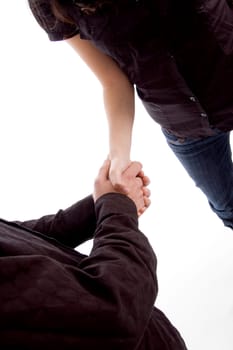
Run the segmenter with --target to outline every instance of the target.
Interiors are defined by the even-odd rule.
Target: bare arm
[[[80,39],[79,34],[65,41],[71,45],[92,71],[100,82],[103,88],[103,93],[104,103],[108,121],[109,129],[109,156],[111,160],[110,176],[111,180],[114,185],[122,185],[123,187],[121,174],[126,169],[130,162],[130,155],[132,131],[134,118],[134,89],[127,77],[122,71],[114,60],[100,51],[89,41]]]

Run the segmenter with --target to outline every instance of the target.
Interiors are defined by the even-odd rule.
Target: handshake
[[[112,192],[120,193],[126,195],[134,202],[137,209],[138,216],[142,215],[149,206],[151,202],[149,196],[150,198],[150,191],[147,187],[150,182],[149,178],[145,175],[142,169],[142,163],[134,161],[130,163],[128,167],[122,172],[121,177],[121,184],[113,185],[109,178],[110,160],[106,160],[100,169],[97,177],[94,184],[94,188],[93,197],[95,201],[104,194]]]

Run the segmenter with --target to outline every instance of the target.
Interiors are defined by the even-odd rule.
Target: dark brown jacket
[[[113,193],[102,196],[94,205],[91,197],[86,198],[64,211],[35,220],[19,223],[12,223],[0,220],[0,340],[2,349],[45,350],[51,349],[62,350],[94,350],[98,349],[115,350],[147,349],[166,350],[185,350],[185,346],[178,333],[161,311],[153,307],[158,290],[156,275],[156,259],[148,240],[139,230],[135,205],[129,198],[123,195]],[[82,255],[72,248],[93,237],[93,247],[89,256]]]

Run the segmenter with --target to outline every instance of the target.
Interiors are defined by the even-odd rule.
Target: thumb
[[[98,178],[99,176],[99,179],[103,180],[107,180],[109,179],[109,175],[110,161],[109,159],[106,159],[101,167],[99,171]]]

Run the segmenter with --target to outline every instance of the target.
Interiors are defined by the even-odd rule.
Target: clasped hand
[[[142,169],[142,163],[134,161],[129,163],[125,170],[120,174],[121,183],[113,184],[110,178],[109,173],[111,164],[110,160],[106,160],[100,169],[94,185],[94,190],[93,197],[95,201],[104,194],[112,192],[121,193],[127,195],[135,204],[137,208],[138,216],[145,212],[145,210],[149,207],[150,203],[150,191],[147,186],[149,185],[150,181],[148,177],[144,173]]]

